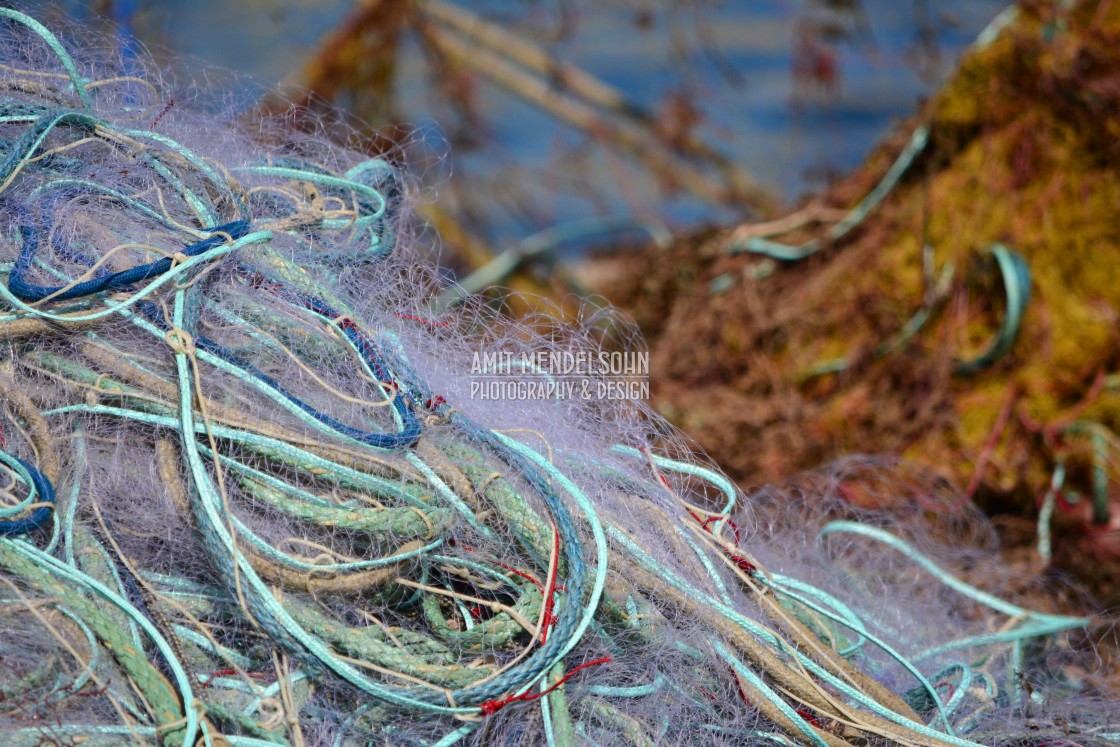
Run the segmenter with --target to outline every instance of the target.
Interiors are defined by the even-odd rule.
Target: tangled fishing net
[[[370,159],[274,122],[239,123],[219,96],[165,83],[144,61],[75,53],[30,17],[1,8],[0,217],[3,313],[0,411],[0,731],[4,745],[121,745],[707,744],[1104,745],[1120,738],[1087,683],[1094,660],[1074,644],[1087,619],[1028,610],[994,595],[983,525],[958,513],[936,525],[940,545],[922,523],[952,498],[942,486],[884,465],[856,463],[792,486],[744,495],[639,403],[576,400],[484,401],[470,395],[474,353],[598,352],[603,345],[634,344],[619,321],[592,315],[583,326],[512,324],[479,304],[436,314],[430,304],[439,276],[410,252],[406,172],[386,158]],[[878,513],[836,493],[842,471],[846,486],[863,474],[866,495],[910,485],[912,509]],[[544,382],[546,374],[527,368],[499,373]]]

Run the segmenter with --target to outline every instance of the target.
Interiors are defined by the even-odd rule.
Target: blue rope
[[[383,381],[397,387],[396,377],[392,375],[390,366],[383,359],[378,349],[355,324],[347,322],[342,314],[321,299],[314,296],[303,294],[270,280],[269,286],[277,291],[278,295],[309,310],[330,322],[343,319],[338,325],[340,330],[352,344],[368,367]],[[266,377],[266,381],[309,414],[352,438],[383,448],[405,448],[413,446],[419,439],[421,432],[421,425],[403,397],[395,396],[392,401],[395,410],[401,419],[401,430],[395,434],[378,433],[366,434],[343,425],[334,425],[297,400],[281,390],[276,384]]]
[[[287,391],[274,379],[249,362],[241,358],[216,341],[201,335],[194,339],[196,347],[242,370],[265,384],[314,419],[343,435],[376,448],[389,449],[409,448],[417,442],[421,434],[421,425],[403,396],[395,396],[391,404],[401,419],[401,429],[396,433],[364,431],[345,424],[322,412]],[[373,370],[384,373],[389,369],[381,359],[375,346],[356,330],[342,330],[354,343],[365,361]],[[151,322],[164,331],[171,329],[154,303],[145,301],[138,304],[138,308]],[[318,308],[331,309],[323,305],[312,309],[318,312]],[[389,384],[394,383],[389,376]],[[316,299],[309,299],[319,304]]]
[[[43,286],[30,284],[24,279],[38,251],[40,241],[38,228],[22,224],[20,231],[23,242],[19,256],[9,277],[9,289],[19,299],[30,302],[40,301],[51,296],[52,300],[70,300],[109,291],[123,290],[139,282],[163,275],[174,266],[175,259],[168,258],[67,286]],[[182,253],[189,257],[201,254],[222,244],[230,238],[234,240],[240,239],[248,233],[250,226],[248,221],[238,220],[207,230],[215,235],[185,248]]]
[[[55,497],[55,491],[49,479],[33,466],[20,458],[7,454],[0,454],[0,458],[4,461],[13,460],[29,480],[33,497],[38,497],[40,502],[52,504],[35,509],[30,516],[21,519],[5,520],[0,520],[0,536],[7,536],[12,537],[29,533],[43,526],[52,514]]]

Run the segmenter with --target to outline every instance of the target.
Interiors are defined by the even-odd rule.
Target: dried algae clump
[[[611,290],[651,337],[653,385],[664,414],[697,436],[702,445],[741,482],[774,481],[848,453],[898,453],[943,471],[987,509],[1032,516],[1058,465],[1064,465],[1063,503],[1078,494],[1094,499],[1101,520],[1114,491],[1112,461],[1120,404],[1117,316],[1120,311],[1120,160],[1120,7],[1110,3],[1022,3],[1009,26],[967,54],[954,76],[905,130],[928,125],[930,141],[886,199],[857,229],[802,262],[785,262],[727,249],[749,227],[683,242],[669,253],[646,253],[630,284]],[[972,358],[989,346],[1007,317],[1004,284],[987,248],[998,241],[1021,256],[1031,272],[1030,298],[1012,348],[989,367],[964,377],[953,360]],[[871,191],[902,149],[900,134],[823,198],[828,207],[849,209]],[[826,234],[827,227],[808,223],[779,239],[794,246]],[[815,202],[803,211],[808,218],[821,209]]]

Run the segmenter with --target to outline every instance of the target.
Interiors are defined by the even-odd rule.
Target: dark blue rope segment
[[[16,536],[29,533],[43,526],[47,521],[53,512],[53,505],[55,501],[55,492],[53,486],[46,476],[30,464],[16,456],[8,456],[26,470],[31,479],[32,485],[41,502],[52,504],[48,506],[42,506],[34,510],[30,516],[21,519],[5,520],[0,520],[0,536]]]
[[[54,300],[70,300],[109,291],[123,290],[135,284],[164,274],[173,267],[174,259],[168,258],[67,286],[41,286],[28,283],[25,278],[38,251],[40,242],[39,228],[23,224],[20,228],[22,243],[20,254],[10,275],[8,287],[15,297],[28,302],[40,301],[48,297]],[[182,254],[191,258],[226,243],[228,237],[236,240],[246,235],[250,227],[248,221],[238,220],[209,229],[215,235],[182,249]]]
[[[366,443],[383,448],[409,448],[418,441],[421,433],[421,425],[401,394],[398,383],[376,347],[361,331],[356,325],[319,298],[302,294],[274,281],[266,281],[265,285],[283,298],[313,312],[329,321],[340,320],[338,327],[359,352],[363,360],[379,379],[395,387],[399,392],[391,403],[402,419],[401,431],[396,434],[365,434],[379,439],[379,444],[353,434],[362,432],[344,427],[354,432],[347,434]],[[320,417],[308,409],[306,405],[285,394],[295,403],[314,417]],[[383,444],[388,439],[392,439],[391,443]],[[320,421],[329,424],[326,420]]]
[[[364,431],[345,424],[322,412],[287,391],[274,379],[252,364],[213,340],[201,335],[193,340],[196,347],[248,373],[275,391],[314,419],[343,435],[376,448],[389,449],[409,448],[417,442],[421,434],[421,425],[403,397],[398,394],[392,401],[392,405],[401,418],[402,426],[400,432],[392,433]],[[355,330],[343,330],[358,348],[366,363],[381,376],[388,370],[372,343]],[[140,302],[139,308],[149,320],[162,329],[170,329],[158,308],[150,302]]]

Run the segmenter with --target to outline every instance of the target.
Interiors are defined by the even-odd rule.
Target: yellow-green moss
[[[650,340],[668,366],[653,372],[655,393],[660,381],[673,381],[674,408],[709,452],[745,482],[776,478],[774,464],[800,470],[847,452],[895,452],[949,471],[962,487],[968,484],[983,453],[986,463],[977,495],[998,494],[1031,512],[1053,469],[1055,440],[1038,429],[1060,426],[1071,412],[1120,433],[1120,392],[1091,390],[1096,374],[1120,370],[1120,159],[1120,3],[1098,18],[1098,2],[1080,2],[1072,11],[1042,0],[1022,6],[1018,20],[989,46],[966,57],[956,75],[920,115],[931,127],[931,144],[890,197],[851,238],[806,262],[782,266],[768,278],[737,283],[713,300],[702,283],[684,289],[672,278],[683,270],[704,277],[739,273],[757,257],[728,258],[722,238],[708,239],[700,250],[684,247],[667,263],[664,254],[649,257],[640,292],[622,290],[620,301],[667,332]],[[1024,256],[1033,274],[1032,297],[1015,347],[991,369],[969,378],[951,376],[953,357],[970,357],[987,346],[1001,324],[1004,307],[998,274],[984,267],[982,251],[1000,241]],[[937,270],[952,262],[955,282],[937,313],[908,345],[879,360],[871,354],[877,345],[892,338],[922,305],[926,294],[921,247],[927,241],[934,247]],[[779,414],[752,431],[750,449],[734,441],[735,423],[756,421],[731,406],[686,414],[706,391],[730,384],[749,402],[767,400]],[[853,206],[881,176],[899,149],[887,146],[829,196],[835,206]],[[845,372],[814,377],[807,374],[835,358],[849,361]],[[1010,400],[1013,404],[1002,430],[994,428]],[[1072,484],[1083,477],[1071,469]],[[805,230],[790,240],[810,238]]]

